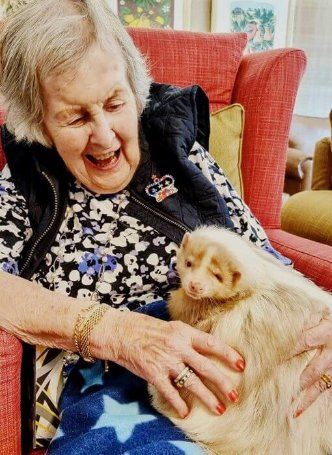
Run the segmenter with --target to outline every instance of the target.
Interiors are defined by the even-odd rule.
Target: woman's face
[[[125,64],[117,45],[110,51],[104,51],[95,45],[90,48],[82,64],[74,71],[50,76],[42,82],[42,86],[45,108],[44,125],[45,131],[70,171],[76,179],[91,191],[103,194],[118,192],[127,186],[136,171],[140,157],[138,133],[138,115],[134,95],[127,80]]]

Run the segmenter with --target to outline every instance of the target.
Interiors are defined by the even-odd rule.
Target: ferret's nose
[[[198,294],[202,294],[203,292],[203,287],[201,283],[196,281],[190,281],[189,286],[190,293],[191,292]]]

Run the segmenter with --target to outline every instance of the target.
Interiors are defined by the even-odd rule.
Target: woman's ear
[[[43,122],[40,126],[40,130],[43,136],[44,140],[44,145],[51,148],[52,146],[53,148],[53,142],[44,123]]]
[[[185,249],[189,241],[190,235],[190,233],[186,232],[183,237],[181,244],[181,248]]]

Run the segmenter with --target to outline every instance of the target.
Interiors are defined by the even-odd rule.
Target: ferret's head
[[[183,289],[186,294],[193,299],[199,300],[207,298],[221,301],[226,300],[241,292],[252,292],[260,279],[261,268],[258,260],[247,241],[239,236],[223,228],[209,227],[203,227],[190,234],[185,234],[177,256],[177,267]]]

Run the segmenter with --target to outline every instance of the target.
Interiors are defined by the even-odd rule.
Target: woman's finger
[[[298,417],[323,393],[328,395],[330,400],[332,397],[332,370],[329,370],[323,374],[316,382],[306,389],[300,402],[298,405],[296,410],[293,417]]]
[[[189,411],[188,405],[180,395],[178,390],[173,386],[168,377],[163,380],[154,381],[153,384],[157,389],[165,400],[169,403],[181,418],[185,418],[188,415]]]
[[[332,320],[325,318],[321,320],[320,324],[304,331],[295,349],[294,355],[296,355],[306,351],[311,350],[332,342]]]
[[[199,377],[203,379],[203,378],[214,384],[215,388],[222,393],[225,398],[229,401],[234,402],[238,401],[239,395],[230,378],[221,371],[210,359],[199,354],[194,352],[184,361],[191,366]],[[203,397],[199,397],[202,401],[203,401]]]
[[[244,371],[245,365],[245,361],[243,357],[234,349],[230,346],[224,343],[214,335],[203,333],[205,332],[196,331],[196,333],[192,340],[192,345],[194,349],[198,352],[202,354],[208,355],[212,355],[217,357],[224,362],[230,367],[237,371]]]
[[[331,368],[332,362],[332,349],[328,348],[325,348],[320,351],[318,351],[315,357],[314,357],[303,371],[300,377],[300,385],[302,391],[307,388],[316,382],[321,376],[326,371]]]
[[[187,369],[187,376],[184,382],[180,386],[185,388],[198,398],[212,413],[219,415],[223,414],[226,410],[226,406],[211,392],[201,380],[199,376],[191,369],[189,369],[189,375]],[[181,377],[181,371],[180,373],[178,377]],[[179,387],[179,381],[176,385]]]
[[[326,310],[325,309],[321,311],[319,311],[317,312],[312,314],[308,322],[305,324],[304,329],[305,330],[307,330],[319,325],[319,324],[323,318],[326,314]]]

